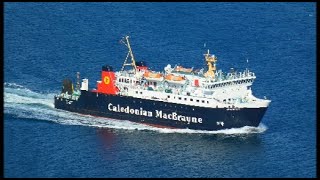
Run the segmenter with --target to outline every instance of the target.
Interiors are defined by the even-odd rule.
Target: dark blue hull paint
[[[267,108],[244,108],[237,110],[228,110],[225,108],[209,108],[186,105],[149,100],[123,96],[102,94],[89,91],[82,91],[78,100],[73,100],[71,104],[67,103],[69,100],[65,98],[55,97],[55,108],[78,113],[104,117],[123,120],[127,120],[140,123],[144,123],[175,128],[203,130],[216,130],[232,128],[237,128],[245,126],[258,126]],[[162,110],[163,113],[169,114],[175,112],[178,114],[185,116],[201,118],[203,123],[195,123],[178,120],[160,118],[155,116],[155,110]],[[110,111],[108,106],[111,102],[115,106],[119,105],[122,107],[130,106],[130,109],[138,109],[143,108],[143,109],[154,113],[152,117],[121,112]],[[223,122],[223,126],[219,123],[219,122]]]

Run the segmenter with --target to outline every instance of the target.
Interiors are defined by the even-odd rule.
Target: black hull
[[[162,127],[178,128],[184,129],[186,128],[200,130],[218,130],[232,128],[237,128],[245,126],[258,126],[267,108],[244,108],[238,109],[216,108],[209,108],[201,107],[157,101],[136,98],[124,96],[102,94],[88,91],[82,91],[78,100],[72,100],[60,97],[55,97],[55,108],[78,113],[104,117],[123,120],[127,120],[140,123],[144,123]]]

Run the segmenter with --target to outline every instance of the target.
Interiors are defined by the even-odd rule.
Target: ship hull
[[[135,122],[147,124],[155,126],[162,127],[185,129],[206,130],[217,130],[233,128],[237,128],[245,126],[258,126],[267,109],[266,107],[258,108],[243,108],[239,109],[221,108],[210,108],[179,104],[131,97],[125,96],[104,94],[90,91],[82,91],[80,96],[77,100],[73,100],[62,97],[56,96],[54,100],[55,108],[78,113],[123,120],[127,120]]]

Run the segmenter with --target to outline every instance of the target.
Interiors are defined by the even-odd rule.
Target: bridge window
[[[202,104],[203,103],[206,101],[202,100]]]
[[[196,100],[196,102],[199,102],[199,100]]]
[[[181,97],[178,97],[179,100],[181,100]]]
[[[193,101],[193,99],[190,99],[190,101]]]

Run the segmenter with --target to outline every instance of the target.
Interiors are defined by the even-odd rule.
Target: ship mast
[[[136,64],[132,50],[130,44],[129,40],[129,36],[125,36],[126,42],[124,42],[122,38],[121,42],[123,43],[128,47],[128,51],[129,50],[125,60],[121,69],[121,71],[123,71],[125,66],[132,66],[135,71],[135,73],[137,69]],[[131,63],[129,62],[127,62],[129,56],[130,54],[131,59]]]
[[[80,72],[77,72],[77,83],[76,87],[77,91],[80,91]]]
[[[208,68],[207,72],[204,73],[205,78],[206,77],[209,77],[214,79],[215,75],[216,68],[216,64],[215,64],[217,60],[217,59],[213,54],[212,56],[209,52],[209,48],[207,54],[204,54],[205,58],[206,63],[207,61]]]

